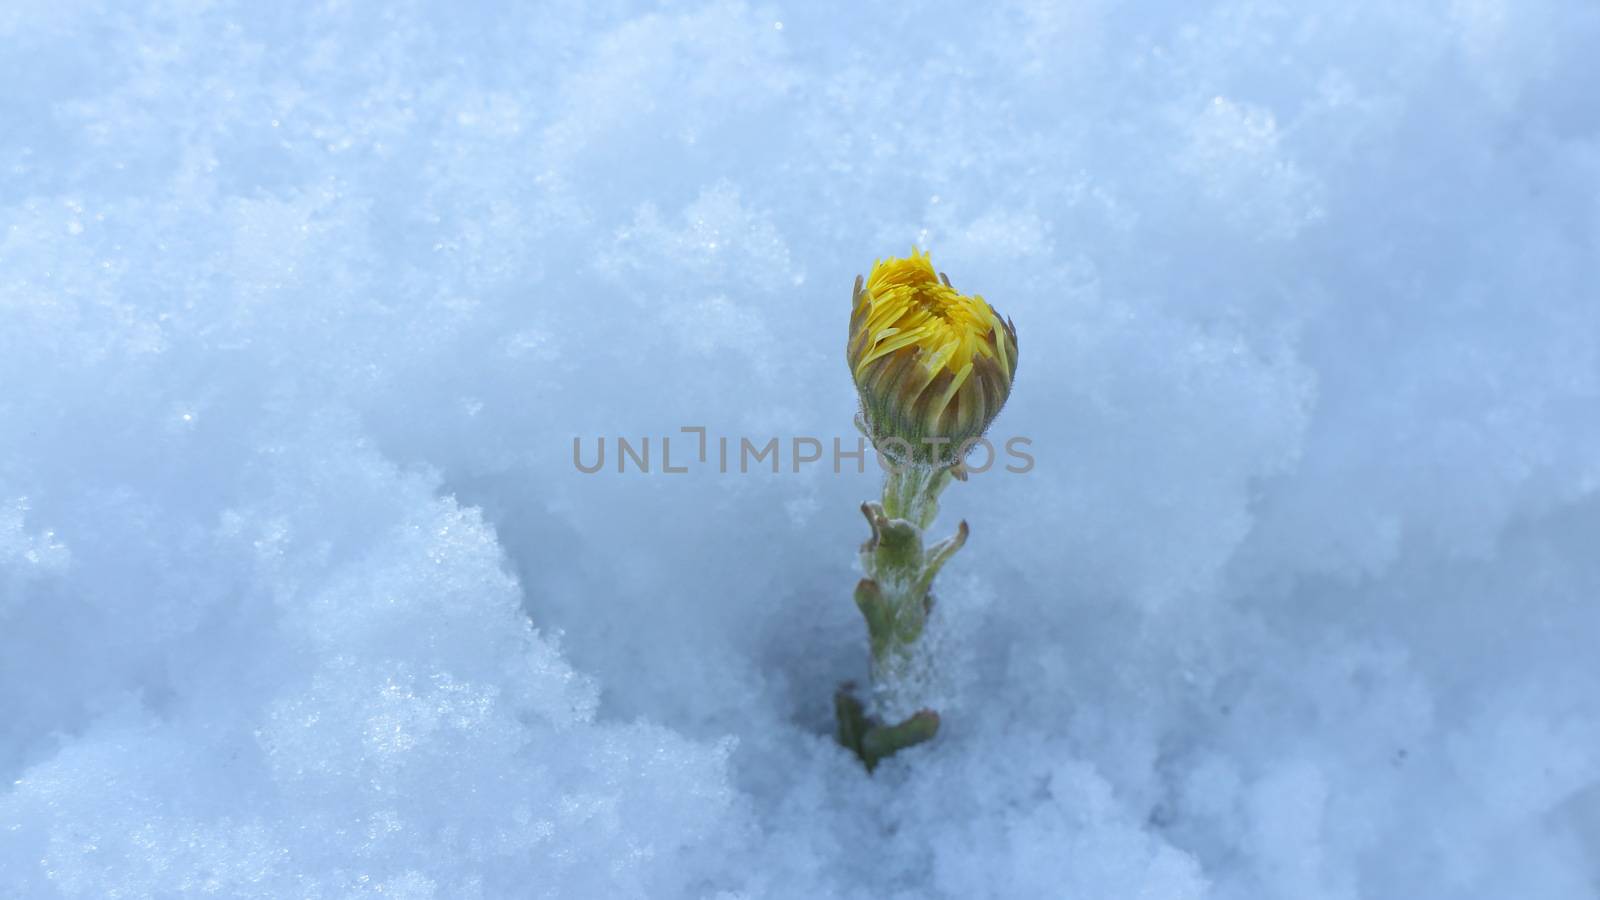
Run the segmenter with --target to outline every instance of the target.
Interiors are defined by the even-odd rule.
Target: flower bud
[[[865,282],[858,276],[854,293],[847,357],[862,404],[862,417],[869,436],[878,450],[897,464],[953,465],[967,443],[982,436],[1008,398],[1018,361],[1015,328],[980,297],[957,293],[945,275],[936,272],[927,253],[913,249],[910,258],[877,260]]]

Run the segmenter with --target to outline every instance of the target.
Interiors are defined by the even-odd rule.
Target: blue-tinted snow
[[[1600,104],[1600,9],[1581,0],[945,4],[913,11],[801,3],[542,4],[21,2],[0,9],[0,895],[8,897],[731,897],[1578,898],[1600,887]],[[864,670],[865,634],[848,594],[873,474],[759,473],[578,474],[571,439],[675,434],[852,437],[853,393],[841,358],[852,277],[914,244],[1018,322],[1022,369],[996,434],[1032,437],[1035,470],[978,478],[949,492],[939,530],[967,517],[974,536],[941,577],[941,737],[866,776],[829,738],[829,691]]]

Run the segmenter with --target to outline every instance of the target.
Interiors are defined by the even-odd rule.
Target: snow
[[[1600,896],[1600,424],[1600,9],[1579,0],[1288,5],[1270,1],[888,5],[302,3],[22,1],[0,11],[0,897],[724,897],[1575,898]],[[790,465],[794,436],[853,442],[854,393],[842,357],[853,277],[914,244],[1018,324],[1020,377],[993,436],[1032,439],[1033,470],[986,473],[947,491],[936,535],[969,521],[973,537],[939,577],[940,736],[866,773],[831,737],[831,690],[866,673],[865,631],[849,597],[876,472]],[[695,463],[688,427],[781,447],[780,470],[662,472],[659,446]],[[652,439],[652,472],[575,469],[574,440]]]

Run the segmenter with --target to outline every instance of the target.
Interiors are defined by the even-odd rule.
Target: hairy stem
[[[956,535],[926,548],[922,534],[937,515],[938,497],[954,476],[953,469],[906,465],[890,472],[885,478],[882,501],[862,504],[872,534],[862,547],[862,563],[866,576],[857,585],[854,598],[868,627],[873,693],[881,700],[891,700],[907,686],[917,646],[932,608],[931,584],[939,570],[967,539],[967,525],[962,521]],[[857,753],[870,772],[881,759],[902,749],[933,738],[940,720],[932,710],[920,710],[901,722],[890,724],[868,713],[865,705],[855,698],[852,685],[846,685],[835,698],[840,741]]]

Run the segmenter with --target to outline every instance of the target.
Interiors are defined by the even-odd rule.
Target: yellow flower
[[[913,248],[910,258],[877,260],[864,284],[858,275],[854,295],[847,356],[862,403],[863,420],[876,447],[892,459],[927,464],[952,464],[965,442],[981,437],[1008,398],[1018,359],[1015,328],[980,297],[958,293],[943,274],[935,272],[928,254]]]

